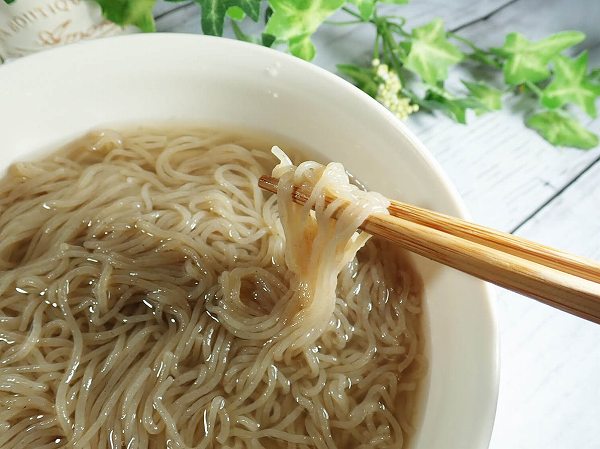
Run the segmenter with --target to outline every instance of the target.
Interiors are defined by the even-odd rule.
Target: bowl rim
[[[146,45],[171,43],[174,47],[193,44],[203,41],[226,48],[241,49],[265,54],[275,60],[280,60],[302,71],[309,71],[335,85],[347,94],[358,98],[384,121],[386,125],[394,128],[407,139],[415,154],[423,160],[438,180],[448,195],[448,205],[454,209],[458,217],[467,219],[471,217],[457,189],[438,161],[408,126],[377,101],[341,77],[315,64],[276,50],[251,43],[226,38],[189,33],[177,33],[159,32],[150,34],[130,34],[103,38],[87,41],[82,41],[32,54],[0,65],[0,97],[2,92],[1,87],[7,85],[5,78],[11,78],[12,74],[28,69],[28,67],[37,68],[56,63],[56,60],[71,61],[88,51],[105,51],[117,47],[121,50],[130,43],[138,44],[142,40]],[[485,400],[487,404],[481,411],[481,423],[485,426],[478,431],[477,447],[488,447],[491,438],[497,407],[500,378],[500,340],[494,290],[491,285],[483,281],[478,281],[483,295],[484,304],[482,317],[489,330],[489,358],[485,361],[490,364],[489,393]]]

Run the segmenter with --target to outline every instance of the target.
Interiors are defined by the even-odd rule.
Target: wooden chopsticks
[[[456,218],[401,202],[391,201],[388,214],[373,214],[359,227],[364,231],[391,241],[410,251],[508,289],[530,297],[569,313],[600,324],[600,266],[598,262],[573,255],[512,235],[481,226]],[[262,176],[259,181],[260,187],[273,193],[277,192],[278,178]],[[292,193],[294,201],[303,204],[310,197],[310,192],[297,187]],[[326,201],[330,202],[334,199],[327,196]]]

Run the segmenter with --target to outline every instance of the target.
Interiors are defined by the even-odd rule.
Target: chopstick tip
[[[278,179],[270,176],[264,175],[259,178],[258,182],[258,186],[263,189],[273,193],[277,192],[278,183]]]

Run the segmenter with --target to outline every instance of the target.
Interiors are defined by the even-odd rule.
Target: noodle
[[[356,229],[370,213],[386,211],[386,199],[351,186],[342,165],[305,162],[296,167],[278,147],[272,154],[254,149],[245,139],[214,130],[173,133],[105,131],[91,135],[40,161],[15,163],[0,184],[0,445],[4,448],[287,448],[403,448],[411,433],[418,386],[426,368],[422,352],[420,283],[401,254]],[[271,172],[281,180],[277,196],[259,190],[258,176]],[[291,188],[302,183],[314,191],[304,207],[291,202]],[[325,192],[342,199],[326,205]],[[340,210],[344,198],[355,205]]]

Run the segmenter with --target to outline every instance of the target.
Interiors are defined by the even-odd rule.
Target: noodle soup
[[[0,448],[151,448],[404,448],[412,435],[419,398],[418,386],[427,369],[423,350],[421,282],[399,250],[355,231],[366,215],[386,207],[380,197],[349,187],[341,166],[307,163],[294,167],[282,152],[275,173],[288,187],[299,181],[315,187],[315,213],[292,203],[284,188],[275,196],[258,189],[258,176],[271,173],[278,162],[267,146],[256,139],[214,130],[158,130],[94,133],[39,161],[14,163],[0,184],[0,373]],[[326,188],[355,200],[361,205],[333,223],[328,217],[332,211],[319,201]]]

